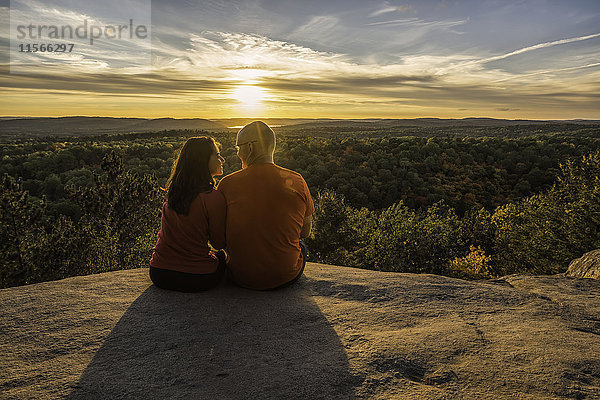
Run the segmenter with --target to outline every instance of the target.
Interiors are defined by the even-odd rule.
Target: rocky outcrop
[[[600,248],[586,253],[581,257],[570,262],[566,275],[581,278],[587,278],[600,279]]]
[[[600,281],[556,276],[515,275],[496,280],[471,282],[441,276],[388,273],[308,263],[304,276],[293,287],[271,292],[255,292],[224,284],[212,291],[195,294],[164,291],[151,285],[147,269],[126,270],[0,290],[0,397],[8,399],[96,399],[147,399],[151,398],[214,399],[512,399],[600,398]]]

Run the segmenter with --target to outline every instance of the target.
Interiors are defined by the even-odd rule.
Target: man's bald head
[[[273,157],[276,141],[274,132],[268,125],[261,121],[254,121],[241,129],[237,135],[238,156],[242,162],[242,167],[244,168],[255,163],[273,163]]]
[[[275,149],[275,133],[268,125],[261,121],[253,121],[238,131],[238,143],[240,138],[244,141],[256,140],[257,146],[263,149],[267,153],[272,153]]]

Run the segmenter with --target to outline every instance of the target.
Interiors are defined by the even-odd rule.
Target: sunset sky
[[[0,72],[0,116],[62,116],[69,115],[198,118],[254,117],[355,118],[480,117],[546,119],[600,118],[600,1],[397,1],[211,0],[207,1],[85,0],[18,1],[10,5],[2,0],[2,68]],[[18,24],[77,25],[85,19],[101,27],[131,20],[148,25],[148,40],[99,39],[93,44],[63,39],[36,42],[76,43],[73,53],[58,55],[29,54],[16,52],[15,29]]]

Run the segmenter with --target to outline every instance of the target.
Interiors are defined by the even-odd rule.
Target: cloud
[[[179,37],[181,31],[173,30],[153,41],[155,62],[152,70],[140,68],[116,68],[112,65],[91,69],[84,59],[73,58],[71,65],[54,68],[34,69],[27,75],[20,76],[0,75],[0,90],[7,95],[26,93],[51,96],[70,93],[101,97],[156,98],[175,103],[211,104],[233,102],[231,94],[240,85],[254,85],[266,90],[265,102],[272,110],[287,109],[301,110],[302,105],[331,105],[342,111],[344,105],[378,111],[370,106],[393,107],[450,108],[457,110],[466,106],[474,109],[485,108],[498,111],[525,110],[538,106],[547,109],[558,109],[568,104],[579,104],[587,108],[597,106],[599,88],[592,83],[600,81],[600,75],[594,70],[600,63],[581,60],[582,65],[536,71],[524,74],[491,68],[488,62],[542,48],[595,38],[598,34],[542,43],[492,57],[479,57],[475,54],[453,53],[446,55],[416,52],[403,54],[392,63],[358,60],[348,53],[316,50],[312,47],[287,40],[275,40],[264,35],[206,30]],[[465,21],[424,21],[416,18],[402,20],[407,27],[430,29],[462,23]],[[319,17],[304,25],[308,29],[333,29],[340,21],[335,17]],[[577,74],[578,69],[588,69],[588,74]],[[561,74],[558,80],[550,74]]]
[[[413,12],[415,11],[413,7],[410,5],[390,6],[387,2],[384,7],[374,11],[367,16],[372,17],[373,17],[392,12],[396,12],[400,13],[412,11]]]
[[[13,89],[62,90],[107,94],[112,93],[173,96],[225,96],[241,84],[253,84],[270,90],[273,96],[283,96],[287,93],[306,98],[315,93],[326,97],[337,96],[343,102],[347,94],[353,94],[361,98],[410,99],[421,102],[439,100],[447,101],[465,98],[491,102],[507,102],[511,96],[523,97],[535,94],[552,96],[562,92],[562,87],[557,82],[538,87],[527,81],[528,74],[522,75],[484,68],[482,63],[474,62],[469,56],[406,56],[395,64],[358,63],[352,61],[344,54],[317,51],[307,47],[258,35],[229,32],[206,31],[199,34],[190,34],[187,48],[180,50],[160,43],[158,51],[171,56],[157,59],[153,72],[122,69],[90,72],[89,67],[79,65],[56,69],[50,72],[34,71],[28,76],[17,79],[7,76],[0,76],[0,86]],[[586,83],[572,81],[574,86],[579,88],[578,98],[590,98]],[[578,68],[592,68],[599,63],[592,63]],[[558,69],[554,72],[573,70],[577,67]],[[536,71],[532,76],[553,71]],[[520,80],[513,84],[510,80]]]
[[[39,40],[50,41],[54,44],[74,44],[72,53],[29,53],[12,51],[11,56],[11,67],[25,72],[39,64],[61,64],[85,68],[106,69],[128,65],[133,66],[148,65],[150,61],[151,44],[150,4],[148,0],[129,0],[124,2],[117,0],[107,0],[100,6],[93,2],[79,2],[69,7],[68,2],[50,2],[44,3],[33,0],[14,2],[10,10],[10,30],[5,33],[12,33],[16,39],[18,25],[31,26],[32,39],[41,32],[43,36]],[[147,35],[145,39],[134,36],[134,40],[129,40],[128,35],[124,35],[123,39],[109,39],[103,33],[101,38],[93,40],[93,46],[90,42],[90,30],[92,26],[105,32],[104,27],[109,26],[128,25],[130,18],[134,26],[144,25]],[[49,27],[56,27],[60,37],[50,39],[46,37],[50,31]],[[70,37],[69,33],[78,29],[86,34],[86,38]],[[63,27],[71,27],[66,32],[62,38]],[[87,29],[83,29],[84,23]]]
[[[368,26],[399,26],[408,28],[415,27],[426,27],[443,28],[447,28],[465,24],[468,20],[442,21],[427,21],[417,18],[409,18],[407,19],[399,19],[386,21],[376,22],[365,24]]]
[[[396,24],[418,24],[421,20],[417,18],[408,18],[406,19],[400,19],[384,21],[369,23],[365,25],[369,26],[383,25]]]
[[[320,35],[327,35],[333,33],[339,25],[339,18],[334,16],[324,15],[312,16],[309,21],[295,29],[294,34],[302,35],[303,34],[313,34],[317,33]]]
[[[375,79],[339,76],[325,79],[285,78],[266,78],[261,81],[261,86],[291,95],[295,93],[297,102],[301,99],[308,99],[312,102],[324,101],[334,103],[379,101],[383,103],[403,103],[424,106],[449,106],[459,104],[480,107],[502,108],[520,106],[527,108],[533,105],[555,106],[564,105],[565,101],[574,102],[598,103],[599,97],[593,87],[572,92],[561,91],[557,88],[547,88],[543,91],[515,85],[509,89],[496,87],[492,85],[463,83],[453,83],[446,80],[425,76],[400,76]]]
[[[25,89],[43,92],[47,91],[74,92],[96,94],[115,94],[138,95],[156,94],[166,96],[174,96],[203,93],[225,93],[236,86],[236,82],[223,80],[219,81],[203,79],[166,71],[155,73],[124,74],[120,73],[102,72],[87,73],[83,72],[71,72],[66,74],[58,68],[51,72],[40,72],[21,75],[16,80],[14,75],[5,74],[0,76],[0,88],[10,89]]]
[[[373,95],[389,97],[398,92],[401,87],[406,87],[413,91],[418,83],[430,83],[435,81],[435,78],[430,76],[408,76],[404,75],[375,77],[369,76],[333,76],[323,77],[318,79],[297,77],[292,78],[280,77],[269,77],[263,78],[260,82],[261,86],[271,89],[275,89],[283,92],[310,93],[317,93],[343,95],[350,93],[357,94],[363,96],[369,96]]]
[[[582,69],[592,68],[596,67],[600,67],[600,62],[592,63],[584,65],[553,69],[537,71],[532,73],[520,74],[501,79],[494,81],[494,83],[498,83],[503,82],[510,80],[521,79],[528,78],[534,76],[550,74],[556,74],[560,72],[574,71]]]
[[[478,63],[486,63],[503,59],[516,55],[535,50],[554,46],[564,44],[591,39],[593,38],[600,37],[600,33],[594,34],[572,38],[559,40],[537,44],[532,46],[525,47],[502,55],[481,59],[476,61]]]

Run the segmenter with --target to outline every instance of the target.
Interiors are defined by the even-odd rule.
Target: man
[[[261,121],[256,121],[247,125],[238,132],[236,143],[237,153],[242,163],[242,169],[223,178],[217,188],[224,195],[227,205],[226,230],[226,247],[229,257],[228,265],[232,278],[237,285],[251,289],[262,290],[279,288],[292,284],[302,275],[306,261],[306,249],[301,239],[308,236],[311,228],[314,205],[306,183],[300,174],[274,164],[273,157],[276,143],[275,134],[271,128]]]

